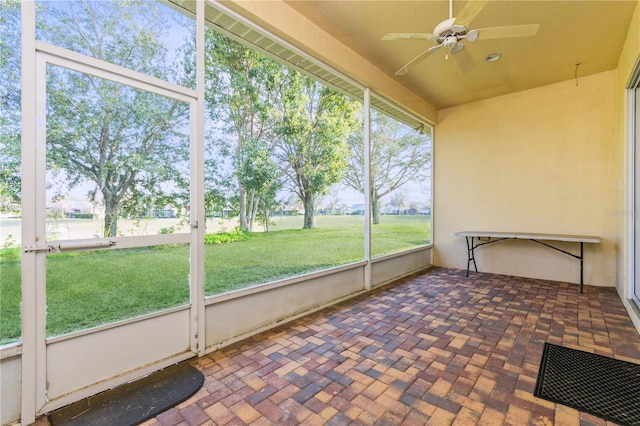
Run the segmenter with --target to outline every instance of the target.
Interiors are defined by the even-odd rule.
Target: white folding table
[[[469,274],[471,263],[473,263],[475,271],[478,272],[475,256],[475,249],[484,245],[508,239],[518,239],[529,240],[545,246],[570,256],[580,261],[580,279],[579,292],[583,292],[584,243],[601,243],[601,238],[593,236],[533,233],[515,232],[470,231],[460,231],[453,234],[456,236],[461,236],[466,238],[468,255],[467,264],[467,277]],[[552,245],[543,241],[575,242],[579,244],[579,255]]]

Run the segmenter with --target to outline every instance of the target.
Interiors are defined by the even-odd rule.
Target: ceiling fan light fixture
[[[477,68],[465,46],[466,42],[473,42],[479,39],[486,40],[534,36],[539,28],[539,24],[512,25],[474,29],[469,29],[472,22],[490,0],[468,0],[457,17],[453,17],[453,0],[449,0],[449,18],[436,25],[432,34],[424,33],[388,33],[383,36],[383,40],[404,40],[408,39],[427,40],[435,45],[423,51],[398,70],[395,75],[400,76],[406,74],[411,67],[428,57],[441,48],[445,50],[445,61],[451,53],[463,74]],[[484,58],[486,62],[495,62],[501,59],[501,53],[491,53]]]
[[[448,36],[443,40],[442,45],[447,49],[451,51],[453,49],[459,45],[457,37],[453,36]]]

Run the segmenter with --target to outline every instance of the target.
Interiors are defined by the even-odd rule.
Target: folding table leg
[[[473,262],[475,272],[478,272],[477,265],[475,259],[475,251],[474,253],[475,247],[474,238],[473,236],[471,237],[466,237],[467,248],[468,250],[468,254],[467,269],[466,274],[467,278],[469,276],[470,266],[471,262]]]

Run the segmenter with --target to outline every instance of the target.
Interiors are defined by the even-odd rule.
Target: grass
[[[54,336],[189,303],[189,245],[174,245],[143,248],[52,254],[48,255],[46,264],[47,284],[47,336]],[[318,216],[315,229],[302,230],[302,217],[276,217],[269,233],[259,232],[239,235],[232,233],[208,237],[205,253],[205,290],[207,295],[213,295],[364,259],[364,224],[362,216]],[[426,216],[382,216],[380,225],[372,225],[372,256],[378,256],[428,243],[430,238],[430,218]],[[0,252],[0,345],[20,340],[20,310],[21,296],[19,256]]]
[[[142,248],[67,254],[47,255],[47,336],[57,335],[98,325],[170,307],[187,304],[189,300],[189,256],[188,245],[178,246]]]

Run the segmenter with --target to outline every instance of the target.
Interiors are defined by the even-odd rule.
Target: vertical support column
[[[206,343],[205,338],[205,298],[204,237],[206,230],[206,221],[204,209],[204,142],[205,86],[205,71],[204,67],[205,45],[205,26],[204,22],[205,10],[205,1],[197,1],[196,6],[196,74],[197,96],[192,112],[191,157],[192,176],[191,193],[191,220],[195,227],[191,229],[191,328],[191,350],[199,356],[204,355]]]
[[[37,186],[39,182],[38,173],[44,174],[44,170],[38,170],[39,155],[44,147],[38,150],[37,141],[37,88],[38,82],[36,61],[35,2],[22,1],[21,6],[22,42],[21,51],[21,169],[22,191],[21,209],[22,215],[22,247],[44,243],[44,235],[37,235],[44,225],[38,223],[40,216],[38,210],[39,204]],[[41,405],[38,398],[40,390],[45,390],[39,384],[42,380],[46,360],[42,351],[44,345],[43,326],[44,328],[42,290],[38,284],[38,263],[40,257],[35,251],[30,253],[22,253],[21,259],[22,289],[22,339],[21,412],[21,424],[30,424],[35,422],[36,413]]]
[[[365,226],[364,230],[365,234],[364,242],[365,244],[365,259],[367,262],[365,268],[365,290],[371,290],[372,284],[371,269],[372,271],[371,258],[371,224],[372,220],[371,201],[370,161],[371,144],[370,137],[370,119],[371,115],[370,110],[370,89],[366,88],[364,92],[363,114],[364,116],[364,173],[365,189],[364,193],[365,215],[364,214]]]

